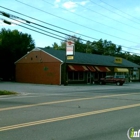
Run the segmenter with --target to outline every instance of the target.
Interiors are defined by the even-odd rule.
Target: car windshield
[[[117,75],[115,76],[113,77],[115,78],[125,78],[125,75]]]

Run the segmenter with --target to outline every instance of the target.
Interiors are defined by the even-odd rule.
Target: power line
[[[65,40],[57,37],[53,36],[16,23],[15,22],[8,21],[4,19],[0,19],[3,20],[5,24],[6,23],[6,24],[9,23],[9,24],[14,24],[19,26],[37,32],[37,33],[40,33],[47,36],[63,41]],[[16,21],[21,22],[17,20]],[[61,37],[60,35],[59,37]],[[15,19],[14,20],[15,20]],[[25,24],[25,23],[24,23]],[[29,25],[28,26],[29,26]],[[32,26],[33,27],[33,26]]]
[[[61,17],[53,14],[40,9],[35,7],[22,2],[18,0],[15,0],[18,2],[30,7],[40,11],[48,14],[52,16],[55,16],[56,17],[64,20],[72,23],[80,26],[94,31],[107,35],[112,37],[117,38],[121,40],[127,41],[133,43],[140,44],[137,42],[131,41],[123,38],[117,37],[117,36],[106,33],[103,32],[92,28],[86,26],[72,21]]]
[[[41,27],[65,35],[65,36],[68,36],[71,37],[72,35],[69,35],[69,34],[64,33],[57,30],[52,29],[45,26],[33,22],[16,16],[11,14],[0,11],[0,13],[2,13],[2,15],[6,16],[6,17],[14,20],[24,24],[30,26],[30,27],[34,27],[34,26],[29,25],[29,24],[33,24]],[[49,33],[57,36],[57,35],[51,32],[46,31]],[[19,20],[17,20],[15,18],[18,18],[18,19],[25,21],[25,22],[19,21]],[[81,40],[83,40],[83,41],[89,41],[81,38]],[[42,31],[45,31],[39,28],[37,28],[38,29]],[[58,35],[59,37],[63,37]],[[14,17],[14,18],[11,18],[11,17]],[[29,24],[26,24],[26,23],[29,23]],[[25,22],[27,22],[25,23]],[[36,27],[35,27],[36,28]],[[76,38],[77,38],[77,37]]]
[[[115,7],[101,0],[100,1],[109,6],[123,13],[123,14],[127,14],[126,15],[135,19],[139,21],[140,21],[140,19],[138,19],[138,18],[131,15]]]
[[[91,0],[89,1],[94,4],[100,6],[98,7],[103,7],[101,8],[108,10],[106,11],[110,11],[110,12],[120,16],[121,17],[126,18],[126,19],[131,21],[132,22],[139,24],[140,24],[140,23],[136,22],[133,21],[126,17],[115,12],[107,8],[100,5],[96,3]]]
[[[118,31],[128,34],[133,36],[140,37],[140,36],[133,34],[132,33],[121,30],[114,27],[109,26],[100,22],[94,20],[90,18],[86,17],[83,16],[73,12],[60,7],[58,8],[61,9],[71,13],[75,15],[90,21],[100,24],[106,27],[111,28]],[[47,3],[48,4],[53,6],[54,4],[51,3],[46,1],[47,0],[41,0]]]
[[[83,34],[73,32],[73,31],[60,27],[49,23],[43,21],[32,17],[30,16],[28,16],[24,14],[18,12],[7,8],[2,6],[0,6],[2,8],[10,11],[23,16],[30,18],[34,20],[38,21],[47,25],[49,25],[53,27],[55,27],[59,29],[60,29],[73,33],[86,37],[91,39],[98,40],[100,40]],[[123,47],[132,49],[136,50],[140,50],[139,49],[135,49],[130,47],[122,46]],[[118,44],[115,45],[120,46]],[[1,13],[1,15],[2,15],[2,14]]]
[[[31,30],[31,31],[34,31],[38,33],[51,37],[52,38],[58,39],[58,40],[65,41],[65,40],[33,29],[16,23],[15,22],[7,21],[8,20],[0,19],[3,20],[7,24],[8,23],[9,24],[10,23],[10,24],[14,24],[27,29]],[[125,50],[120,50],[124,52],[132,53],[132,54],[140,55],[140,53],[134,53],[134,52],[130,52]],[[33,27],[33,28],[40,29],[30,25],[27,26]],[[16,20],[16,21],[21,22],[22,21]],[[27,24],[22,22],[23,24],[27,25]],[[62,37],[62,38],[65,38],[61,36],[58,37]],[[56,34],[53,34],[53,35],[56,35]],[[46,32],[46,31],[43,31]],[[47,32],[50,33],[50,32]],[[14,20],[15,20],[15,19]],[[52,33],[51,33],[52,34]],[[58,35],[57,36],[58,36]]]
[[[24,14],[18,12],[4,7],[2,6],[0,6],[2,8],[10,11],[18,14],[32,19],[40,22],[46,24],[50,26],[55,27],[59,29],[61,29],[72,33],[86,37],[91,39],[98,40],[100,39],[93,38],[93,37],[82,34],[78,33],[75,32],[61,27],[48,23],[38,19],[34,18],[30,16],[28,16]]]
[[[86,7],[82,5],[77,3],[77,5],[78,5],[84,8],[85,9],[90,10],[90,11],[100,15],[104,17],[115,21],[122,24],[135,29],[138,30],[140,30],[140,28],[137,28],[133,26],[127,24],[117,20],[107,16],[104,14],[98,12],[92,9]]]
[[[26,21],[28,23],[32,23],[41,27],[52,30],[53,31],[66,35],[71,36],[71,35],[66,34],[62,32],[60,32],[56,30],[43,26],[30,21],[16,16],[14,15],[12,15],[10,16],[14,16],[12,17],[16,18]],[[11,14],[4,13],[6,12],[0,12],[3,13],[6,15],[7,14],[8,18],[10,17],[9,15]],[[121,47],[129,48],[131,47],[127,47],[123,46]],[[53,34],[51,32],[48,33]],[[61,39],[59,38],[59,40],[63,40]],[[140,49],[136,49],[134,50],[138,50]],[[43,31],[45,30],[40,29]],[[120,45],[115,44],[118,46]],[[85,41],[86,41],[88,40],[83,40]],[[19,22],[21,22],[20,20]],[[23,27],[22,25],[21,27]],[[33,25],[32,27],[34,27]],[[28,27],[27,29],[29,29]],[[41,33],[40,31],[39,33]],[[80,39],[82,40],[84,39]],[[132,47],[131,49],[133,49]],[[15,24],[16,24],[16,23],[15,22]],[[24,24],[25,24],[25,23],[24,22]],[[18,24],[17,23],[17,25],[18,25]],[[29,25],[28,24],[28,26],[29,26]],[[38,29],[39,29],[39,28],[38,27]],[[33,29],[33,31],[34,31],[34,30]],[[46,35],[46,34],[45,33],[45,35]],[[55,33],[55,35],[56,35],[56,34]],[[50,35],[49,34],[49,36],[50,36]],[[52,37],[52,36],[51,35],[51,37]],[[54,36],[53,37],[54,39]],[[60,36],[59,35],[59,37],[60,37]],[[61,37],[62,37],[62,36],[61,35]],[[57,38],[58,40],[58,37]],[[128,51],[127,50],[127,52],[128,52]],[[131,53],[132,53],[132,52],[131,51]]]

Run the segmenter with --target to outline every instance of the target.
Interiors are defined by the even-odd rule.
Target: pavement
[[[123,86],[109,85],[71,85],[65,86],[34,84],[23,83],[9,82],[0,82],[0,90],[6,90],[15,91],[19,93],[18,95],[0,96],[0,139],[5,140],[60,140],[128,140],[127,133],[128,129],[132,127],[136,130],[140,130],[140,118],[139,120],[140,112],[139,113],[140,105],[140,83],[134,83],[124,84]]]

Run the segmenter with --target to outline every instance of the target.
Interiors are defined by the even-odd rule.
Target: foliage
[[[100,39],[99,41],[94,41],[92,42],[88,41],[85,43],[79,38],[78,38],[74,36],[75,37],[69,37],[65,39],[67,40],[63,42],[62,41],[60,46],[56,43],[55,43],[51,46],[55,49],[60,50],[65,50],[66,43],[64,43],[68,40],[73,40],[75,43],[75,51],[77,52],[90,53],[104,55],[115,55],[120,54],[122,49],[121,46],[118,46],[113,43],[110,41]]]
[[[7,95],[18,94],[15,92],[3,90],[1,91],[0,89],[0,95]]]
[[[121,57],[128,60],[140,65],[140,56],[135,55],[131,54],[128,52],[122,52],[122,47],[121,45],[117,45],[113,43],[110,41],[99,39],[101,40],[91,42],[89,41],[83,42],[82,39],[81,39],[77,37],[74,36],[70,37],[66,37],[65,41],[63,43],[62,41],[60,46],[56,43],[53,44],[53,48],[59,50],[65,50],[66,45],[66,41],[69,40],[73,40],[75,43],[75,51],[78,52],[88,53],[104,55],[108,55],[112,56]]]
[[[25,34],[16,30],[10,31],[12,30],[7,30],[3,28],[0,32],[0,62],[1,66],[0,73],[0,77],[1,77],[5,80],[10,80],[8,79],[14,78],[15,70],[15,64],[14,66],[15,61],[16,61],[24,55],[29,51],[33,49],[35,46],[34,42],[31,36],[32,35]]]

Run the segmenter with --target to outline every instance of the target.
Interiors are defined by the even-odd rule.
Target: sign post
[[[74,59],[74,55],[75,51],[74,46],[75,46],[74,41],[70,40],[67,40],[66,45],[66,51],[65,60],[64,73],[65,73],[64,76],[64,85],[68,85],[67,74],[67,68],[66,70],[67,66],[66,61],[69,60],[73,60]]]
[[[74,55],[75,51],[74,46],[75,46],[74,41],[68,40],[66,43],[66,55],[68,60],[74,59]]]

